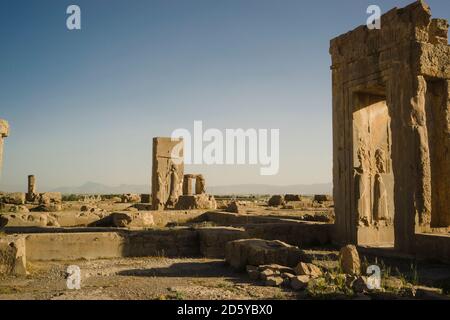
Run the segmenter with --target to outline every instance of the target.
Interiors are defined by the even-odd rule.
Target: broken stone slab
[[[294,276],[290,281],[291,288],[294,290],[301,290],[305,289],[312,278],[306,275],[302,275],[300,276]]]
[[[339,256],[340,266],[343,272],[347,274],[354,275],[359,275],[361,272],[361,264],[358,252],[355,246],[353,245],[348,245],[342,248],[341,248]]]
[[[138,227],[144,228],[151,227],[155,225],[152,213],[150,212],[141,212],[115,212],[110,215],[112,226],[121,228]]]
[[[265,286],[277,287],[281,286],[284,282],[284,279],[280,276],[270,276],[272,277],[268,277],[265,281]]]
[[[287,287],[290,287],[291,285],[291,281],[295,276],[294,274],[288,273],[282,273],[281,276],[283,279],[284,280],[283,285]]]
[[[56,218],[49,215],[45,213],[37,213],[31,212],[29,213],[17,213],[11,214],[13,213],[2,214],[0,220],[0,225],[3,225],[7,227],[49,227],[51,226],[56,227],[60,226]]]
[[[0,237],[0,275],[27,275],[26,262],[26,254],[25,241],[24,237],[20,236],[8,236],[4,237]]]
[[[279,274],[272,270],[268,269],[262,271],[258,274],[260,274],[260,278],[265,281],[266,280],[270,277],[274,276],[278,274]]]
[[[134,194],[131,193],[127,194],[123,194],[121,197],[121,202],[124,203],[140,203],[141,201],[141,196],[138,194]]]
[[[300,262],[295,268],[295,274],[300,276],[304,275],[308,276],[312,278],[316,278],[322,276],[323,274],[320,268],[313,264],[312,263],[308,263]]]
[[[200,244],[200,250],[203,256],[209,258],[225,258],[225,247],[228,242],[236,240],[250,238],[246,231],[241,229],[229,227],[208,227],[206,228],[201,228],[197,229],[199,234]]]
[[[196,195],[183,195],[179,197],[175,207],[176,210],[193,210],[198,209],[213,210],[217,209],[217,204],[214,196],[205,194],[200,194]]]
[[[63,227],[90,226],[96,226],[93,225],[110,214],[105,211],[94,211],[96,212],[85,211],[81,212],[77,211],[65,211],[63,212],[59,212],[51,213],[51,215],[55,217],[60,225]]]
[[[273,195],[268,201],[268,206],[275,207],[276,207],[280,206],[285,205],[285,201],[283,197],[284,196],[278,195]]]
[[[106,212],[105,210],[100,208],[96,206],[88,205],[83,205],[80,207],[80,211],[82,212],[86,212],[94,214],[105,214]]]
[[[268,265],[262,265],[258,267],[258,270],[261,272],[265,270],[271,270],[276,273],[278,274],[287,273],[294,273],[294,269],[289,267],[284,266],[277,264],[270,264]]]
[[[283,242],[277,240],[273,241],[258,239],[245,239],[228,242],[225,248],[225,257],[228,264],[235,269],[242,270],[248,265],[260,265],[277,264],[290,267],[294,267],[301,261],[305,261],[307,258],[306,254],[296,246],[292,246]]]

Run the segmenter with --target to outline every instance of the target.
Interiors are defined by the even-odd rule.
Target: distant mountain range
[[[218,195],[243,194],[284,194],[288,193],[301,194],[332,194],[332,183],[326,183],[324,184],[298,185],[280,186],[253,184],[220,186],[211,186],[207,188],[207,193]],[[148,185],[125,185],[125,184],[115,187],[107,186],[102,184],[91,182],[90,182],[78,187],[65,187],[52,190],[56,192],[60,192],[64,194],[110,194],[133,193],[150,193],[151,187]]]
[[[307,195],[318,194],[332,194],[332,183],[324,183],[322,184],[302,184],[283,186],[256,184],[228,185],[226,186],[211,186],[206,189],[208,193],[216,195],[235,195],[258,194],[286,194],[290,193],[295,194],[303,194]],[[50,190],[46,189],[42,191],[60,192],[64,194],[119,194],[128,193],[147,194],[151,193],[150,185],[130,185],[108,186],[103,184],[92,182],[88,182],[78,187],[62,187]],[[1,186],[0,189],[6,192],[20,191],[24,188],[19,188],[15,186]]]
[[[92,182],[88,182],[78,187],[62,187],[51,190],[53,192],[60,192],[64,194],[121,194],[128,193],[147,194],[151,193],[150,185],[128,185],[124,184],[114,187],[105,185],[98,183]]]

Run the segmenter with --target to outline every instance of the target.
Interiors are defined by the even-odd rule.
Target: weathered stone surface
[[[206,185],[205,178],[203,177],[204,176],[200,174],[196,176],[195,193],[198,194],[202,194],[206,193]]]
[[[300,276],[304,275],[308,276],[312,278],[316,278],[322,276],[322,272],[321,269],[313,264],[309,263],[300,262],[295,268],[295,274]]]
[[[270,270],[276,273],[276,274],[289,273],[294,273],[294,269],[289,267],[284,266],[277,264],[269,264],[267,265],[262,265],[258,267],[258,270],[261,272],[265,270]]]
[[[279,195],[274,195],[269,199],[268,204],[270,206],[275,207],[284,205],[285,203],[283,196]]]
[[[152,202],[154,210],[161,210],[174,207],[182,193],[184,170],[183,140],[157,137],[153,139],[153,154],[152,177]]]
[[[417,1],[404,8],[391,10],[382,16],[382,29],[370,30],[363,25],[332,40],[330,46],[332,61],[333,103],[333,178],[337,233],[337,242],[364,245],[393,245],[403,252],[413,252],[415,247],[415,231],[431,227],[450,227],[449,173],[450,127],[450,48],[447,37],[448,24],[443,19],[431,19],[431,11],[424,1]]]
[[[277,273],[275,271],[268,269],[264,270],[259,272],[260,276],[260,278],[264,281],[268,279],[270,277],[277,275]]]
[[[306,275],[302,275],[300,276],[295,276],[291,278],[290,282],[292,289],[297,290],[301,290],[306,289],[307,286],[311,279],[312,278]]]
[[[191,210],[198,209],[213,210],[217,208],[217,204],[214,196],[205,194],[201,194],[199,195],[193,195],[189,196],[187,195],[183,195],[179,197],[175,207],[176,210]]]
[[[49,218],[48,214],[42,213],[17,213],[11,214],[2,214],[1,216],[3,221],[7,220],[5,226],[12,227],[44,227],[48,226]]]
[[[354,275],[359,275],[361,272],[361,265],[359,255],[357,250],[355,246],[353,245],[348,245],[342,248],[341,248],[339,256],[340,264],[342,271],[347,274]]]
[[[31,211],[26,206],[22,205],[21,205],[12,205],[8,210],[8,212],[15,213],[27,213]]]
[[[62,202],[62,197],[61,193],[57,192],[48,192],[44,193],[40,193],[37,197],[37,200],[39,204],[44,205],[57,204],[61,204]]]
[[[239,202],[240,201],[231,201],[227,207],[226,212],[241,214],[244,212],[244,209]]]
[[[6,275],[10,274],[19,275],[27,275],[26,262],[26,254],[25,241],[23,237],[17,236],[7,236],[5,237],[0,237],[0,275]]]
[[[86,232],[54,233],[40,233],[30,234],[26,235],[27,257],[28,261],[46,261],[59,260],[72,261],[82,259],[95,259],[129,257],[146,257],[150,256],[159,257],[200,257],[199,249],[198,234],[195,230],[187,228],[174,228],[172,229],[157,229],[133,231],[125,230],[121,230],[117,232]]]
[[[268,277],[265,281],[265,285],[267,286],[276,287],[280,286],[284,283],[284,279],[280,276],[270,276],[272,277]]]
[[[297,247],[289,245],[280,241],[270,241],[258,239],[246,239],[229,242],[226,244],[225,255],[227,263],[236,269],[244,269],[246,265],[255,265],[278,264],[285,266],[293,267],[297,265],[299,261],[303,260],[305,256],[302,250]]]
[[[199,228],[198,230],[200,242],[200,250],[203,256],[210,258],[225,258],[225,247],[228,242],[240,239],[250,238],[244,230],[235,228],[227,227],[209,227],[207,228]]]
[[[140,203],[141,201],[141,196],[138,194],[134,194],[131,193],[127,194],[123,194],[121,197],[121,202],[124,203]]]
[[[26,193],[15,192],[17,193],[6,193],[2,194],[0,198],[0,202],[7,204],[21,205],[25,204],[26,199],[25,194]]]
[[[117,227],[123,228],[128,227],[139,227],[144,228],[151,227],[155,225],[153,218],[152,212],[142,212],[136,211],[138,212],[115,212],[110,215],[112,223],[112,226]]]
[[[85,212],[101,214],[105,213],[106,211],[94,205],[83,205],[80,207],[80,211],[83,212]]]

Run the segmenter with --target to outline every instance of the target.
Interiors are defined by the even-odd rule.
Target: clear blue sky
[[[402,0],[314,0],[70,0],[0,0],[0,117],[9,120],[12,134],[6,141],[2,185],[25,185],[27,174],[37,174],[39,186],[47,188],[78,185],[91,181],[112,185],[149,183],[151,171],[151,141],[153,136],[167,136],[176,128],[192,128],[194,120],[202,120],[207,128],[279,128],[281,138],[280,171],[277,176],[259,177],[259,167],[187,167],[188,171],[205,173],[208,185],[259,183],[283,185],[302,183],[331,182],[332,161],[331,94],[329,40],[366,22],[366,9],[369,4],[379,4],[384,13],[395,6],[403,7],[412,1]],[[65,24],[67,7],[77,3],[82,9],[82,31],[68,31]],[[434,16],[450,19],[450,0],[429,0]]]

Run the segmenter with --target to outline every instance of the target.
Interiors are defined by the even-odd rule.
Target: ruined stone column
[[[183,185],[183,195],[188,196],[194,195],[193,194],[192,187],[193,175],[189,174],[185,175],[184,174]]]
[[[2,167],[3,161],[3,150],[4,138],[8,137],[9,135],[9,125],[7,121],[2,119],[0,119],[0,178],[1,176]]]
[[[28,178],[28,186],[27,201],[32,202],[33,202],[36,194],[36,180],[34,175],[29,175]]]
[[[195,192],[198,196],[198,194],[202,194],[206,193],[205,186],[205,180],[203,176],[204,175],[197,175],[196,178]]]

